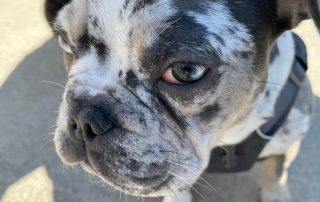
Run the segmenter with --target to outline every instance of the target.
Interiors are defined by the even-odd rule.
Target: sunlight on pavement
[[[8,1],[0,0],[1,7],[0,8],[0,28],[1,26],[0,37],[1,41],[0,46],[0,88],[8,77],[14,70],[16,67],[23,59],[26,55],[36,49],[52,36],[51,32],[44,18],[44,8],[43,10],[44,0],[34,0],[30,1],[12,0]]]
[[[310,20],[304,22],[296,29],[295,30],[303,39],[307,47],[308,57],[308,64],[309,66],[308,75],[311,81],[314,94],[320,97],[320,45],[319,34],[314,24],[314,23]]]
[[[8,187],[1,200],[1,202],[53,202],[53,184],[47,173],[47,169],[43,166],[36,169],[30,173],[20,179],[12,185]]]

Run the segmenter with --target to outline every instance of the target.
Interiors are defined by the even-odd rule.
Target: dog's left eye
[[[71,47],[65,39],[59,35],[59,40],[58,38],[59,42],[60,45],[64,51],[70,54],[74,53],[73,52]]]
[[[178,63],[173,65],[163,74],[162,79],[167,82],[169,83],[176,84],[188,84],[193,83],[199,80],[206,74],[207,70],[206,66],[199,65]]]

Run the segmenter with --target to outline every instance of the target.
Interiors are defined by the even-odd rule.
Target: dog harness
[[[212,149],[209,165],[206,172],[213,173],[226,173],[246,171],[251,169],[256,162],[263,159],[259,159],[260,154],[267,144],[274,136],[285,121],[289,113],[295,102],[302,82],[306,76],[307,66],[307,57],[306,48],[302,40],[297,35],[293,34],[295,45],[295,56],[290,75],[277,100],[275,107],[275,115],[260,127],[253,132],[246,140],[236,145],[224,146],[223,148],[219,147]]]

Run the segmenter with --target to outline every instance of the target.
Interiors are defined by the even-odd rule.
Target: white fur
[[[218,36],[225,42],[222,45],[219,40],[211,36],[207,36],[213,48],[214,46],[216,50],[225,61],[230,60],[233,52],[238,51],[245,51],[252,50],[253,46],[250,33],[249,35],[246,27],[234,19],[228,7],[224,3],[220,2],[214,2],[210,3],[207,14],[198,13],[194,12],[190,12],[189,15],[193,17],[200,24],[204,25],[210,33],[216,34]],[[237,33],[235,38],[227,29],[233,29]],[[244,39],[242,40],[238,39]]]
[[[270,65],[268,77],[267,82],[267,86],[264,91],[261,95],[257,102],[256,106],[245,119],[233,127],[228,130],[224,132],[221,139],[218,144],[219,146],[228,145],[232,145],[237,144],[241,142],[245,139],[254,131],[260,126],[266,122],[266,118],[272,117],[274,113],[274,107],[276,103],[278,97],[283,87],[287,80],[290,73],[294,56],[294,44],[293,39],[291,33],[287,32],[280,37],[277,42],[279,49],[279,54]],[[266,96],[266,91],[269,91],[269,96]]]

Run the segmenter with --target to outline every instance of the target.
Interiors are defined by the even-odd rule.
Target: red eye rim
[[[182,85],[183,83],[179,81],[173,76],[172,69],[170,68],[162,75],[161,79],[162,77],[162,80],[168,83],[173,84]]]

